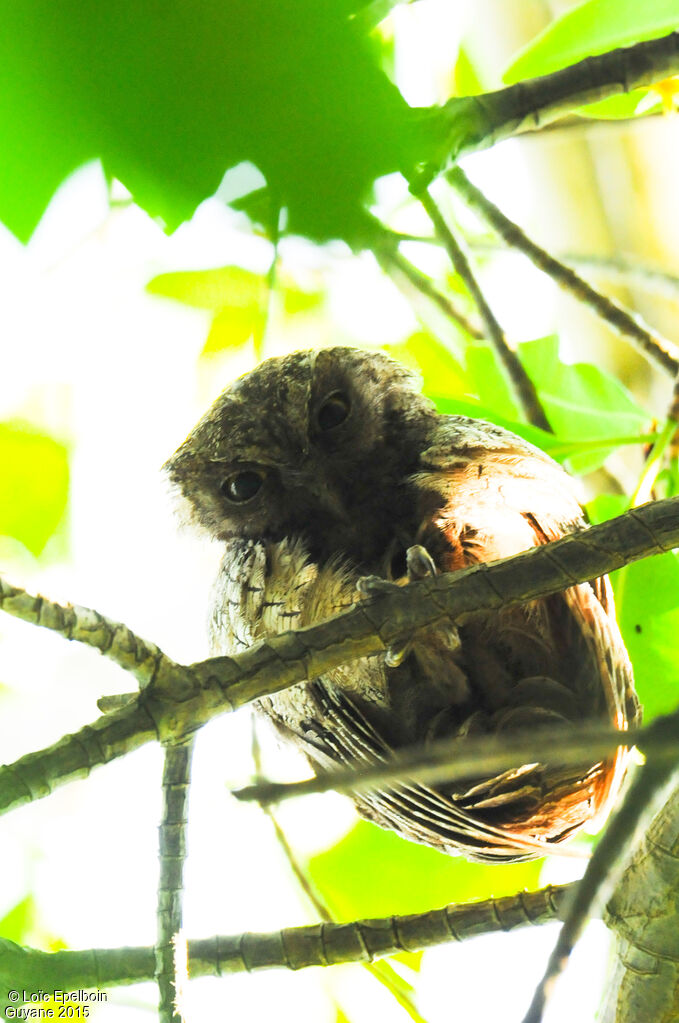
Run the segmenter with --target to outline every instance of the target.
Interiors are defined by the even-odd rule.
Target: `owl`
[[[544,453],[508,431],[484,421],[438,413],[408,370],[382,353],[337,347],[269,359],[225,389],[165,467],[191,522],[220,542],[223,553],[212,597],[210,632],[213,655],[232,654],[281,631],[309,626],[349,608],[366,591],[513,555],[587,527],[568,475]],[[407,838],[472,859],[492,862],[526,860],[552,851],[609,806],[623,775],[626,751],[567,767],[551,761],[538,729],[558,725],[575,730],[587,718],[607,721],[624,730],[641,716],[629,661],[616,622],[610,583],[602,578],[517,607],[480,612],[418,631],[402,648],[357,660],[258,701],[258,710],[270,718],[281,737],[303,750],[315,771],[377,762],[400,750],[470,736],[535,729],[535,761],[498,774],[433,785],[405,782],[355,795],[356,807],[362,816]]]

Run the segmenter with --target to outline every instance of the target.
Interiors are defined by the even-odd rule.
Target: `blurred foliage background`
[[[477,313],[400,172],[413,168],[441,143],[426,114],[434,104],[558,69],[585,56],[679,29],[676,2],[612,0],[419,0],[410,4],[359,0],[192,0],[181,5],[83,0],[0,0],[0,235],[2,374],[0,381],[0,567],[11,581],[61,600],[94,606],[189,662],[205,656],[204,610],[219,551],[177,531],[158,468],[225,384],[264,357],[328,343],[379,346],[418,370],[440,410],[487,417],[537,442],[579,477],[593,522],[625,511],[644,476],[649,448],[666,417],[672,383],[518,254],[508,251],[451,190],[438,189],[437,201],[466,243],[486,296],[536,387],[554,433],[526,425],[492,349],[476,329]],[[471,179],[534,238],[678,343],[679,279],[679,154],[674,79],[581,109],[541,132],[512,139],[462,161]],[[0,934],[46,949],[153,942],[160,752],[146,748],[0,822],[6,867],[0,887]],[[288,926],[315,919],[262,812],[230,801],[228,790],[246,782],[253,769],[249,717],[241,713],[203,729],[195,759],[185,924],[190,936]],[[339,918],[410,912],[571,878],[583,869],[577,860],[490,867],[444,857],[357,821],[347,801],[331,795],[284,807],[279,820],[317,889]],[[96,717],[96,698],[130,685],[116,667],[19,622],[0,620],[0,693],[5,761],[41,747]],[[450,1019],[453,995],[458,1018],[515,1018],[525,1003],[549,947],[548,928],[407,957],[395,964],[428,1020]],[[225,1003],[239,1019],[333,1020],[404,1019],[404,1009],[357,967],[196,982],[189,995],[195,1017]],[[648,720],[677,704],[676,637],[679,633],[679,565],[671,553],[624,569],[614,578],[619,616]],[[549,1020],[593,1017],[607,946],[602,926],[593,924],[562,1002],[554,1004]],[[399,254],[455,305],[463,323],[448,316],[375,243],[369,214],[401,237]],[[156,997],[151,986],[118,991],[93,1019],[147,1018]],[[262,736],[265,770],[276,777],[299,777],[306,767]],[[670,447],[649,484],[655,497],[677,493],[676,459]]]

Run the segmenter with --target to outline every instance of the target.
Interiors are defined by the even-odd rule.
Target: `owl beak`
[[[309,465],[303,479],[294,480],[307,501],[311,498],[319,514],[327,514],[332,520],[345,522],[349,521],[349,514],[340,488],[331,481],[322,467]]]

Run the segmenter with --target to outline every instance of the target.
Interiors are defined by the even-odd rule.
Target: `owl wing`
[[[389,788],[365,791],[355,794],[354,800],[362,816],[411,840],[440,848],[451,855],[463,852],[469,858],[485,862],[520,861],[556,851],[553,843],[484,819],[483,810],[510,802],[524,801],[540,789],[542,771],[540,765],[524,765],[471,788],[452,795],[446,795],[442,788],[407,781]],[[349,697],[338,687],[324,680],[318,680],[311,685],[311,697],[316,706],[313,721],[323,721],[323,729],[313,727],[295,735],[314,748],[310,755],[318,770],[330,771],[339,764],[358,768],[392,759],[394,752]]]

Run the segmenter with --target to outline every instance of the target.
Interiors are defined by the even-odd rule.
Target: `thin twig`
[[[588,864],[582,879],[573,888],[564,907],[565,919],[542,979],[538,985],[523,1023],[540,1023],[548,999],[554,988],[556,980],[566,967],[571,953],[584,928],[585,924],[595,905],[603,903],[613,889],[622,872],[622,856],[628,849],[637,828],[654,796],[669,780],[676,769],[677,764],[650,755],[647,762],[634,778],[621,807],[608,824]],[[651,727],[658,726],[659,730],[668,719],[657,719]],[[676,726],[669,729],[669,735],[677,742]]]
[[[661,294],[670,299],[679,300],[679,275],[657,269],[631,257],[615,256],[592,256],[570,253],[563,253],[558,257],[562,262],[600,274],[610,279],[628,283],[643,289]]]
[[[471,321],[464,312],[458,309],[449,297],[437,289],[432,280],[401,254],[398,249],[399,237],[383,229],[379,233],[375,230],[375,236],[371,248],[382,269],[397,282],[403,280],[437,306],[447,319],[451,320],[469,336],[477,340],[482,340],[485,336],[484,332],[478,324]]]
[[[320,918],[325,923],[334,923],[334,915],[315,890],[307,873],[303,868],[290,844],[284,831],[270,805],[260,802],[260,807],[271,823],[279,846],[300,888]],[[385,987],[415,1023],[426,1023],[414,1003],[405,983],[396,971],[386,962],[365,963],[361,964],[381,985]],[[257,731],[256,718],[252,718],[252,741],[251,746],[257,784],[261,777],[261,751]]]
[[[478,211],[508,245],[521,251],[541,270],[547,274],[558,284],[591,309],[620,335],[629,340],[655,365],[675,376],[679,370],[679,350],[667,339],[643,324],[624,307],[596,290],[573,270],[540,247],[532,240],[473,184],[459,166],[455,167],[445,175],[447,179],[467,203]]]
[[[658,268],[634,256],[602,255],[584,254],[580,252],[562,251],[555,257],[561,262],[584,271],[588,271],[608,279],[660,294],[671,300],[679,300],[679,275]],[[466,242],[472,251],[484,253],[508,253],[510,249],[507,244],[500,239],[487,237],[467,237]],[[427,245],[437,244],[433,237],[424,235],[409,235],[398,232],[392,232],[399,242],[412,241]]]
[[[679,372],[675,378],[672,395],[663,429],[658,433],[645,462],[642,474],[631,498],[629,506],[633,508],[641,505],[652,498],[657,478],[661,470],[668,450],[671,452],[679,427]]]
[[[191,977],[214,976],[271,968],[298,969],[347,963],[363,963],[406,951],[415,952],[446,943],[462,941],[483,934],[511,931],[529,925],[539,925],[560,919],[562,903],[572,885],[565,884],[499,898],[448,906],[415,914],[341,923],[320,923],[268,933],[248,933],[188,941],[189,969]],[[37,976],[44,990],[67,990],[90,989],[101,992],[110,987],[131,984],[154,979],[154,951],[152,947],[74,950],[47,953],[0,939],[0,979],[7,987],[30,990]]]
[[[433,223],[437,234],[445,246],[455,269],[467,287],[478,308],[487,335],[503,368],[521,409],[530,424],[552,433],[551,427],[541,405],[534,385],[515,353],[508,345],[503,331],[488,304],[473,274],[468,261],[454,236],[427,189],[416,194]]]
[[[186,855],[187,814],[191,764],[194,742],[190,740],[182,745],[166,745],[162,780],[163,810],[159,833],[159,855],[160,869],[157,910],[158,929],[155,950],[155,976],[159,991],[159,1023],[182,1023],[182,990],[185,979],[176,965],[186,959],[177,946],[183,939],[181,935],[182,929],[183,872]]]
[[[459,620],[471,611],[491,611],[503,606],[515,606],[598,577],[641,558],[679,547],[679,497],[647,504],[619,517],[495,563],[482,563],[453,574],[441,574],[383,594],[322,623],[269,638],[233,657],[216,657],[187,667],[162,658],[158,676],[133,702],[64,738],[45,750],[22,757],[11,765],[0,768],[0,812],[48,795],[58,784],[87,775],[94,766],[106,763],[151,740],[182,741],[213,717],[296,683],[314,679],[353,659],[380,653],[422,627],[444,620]],[[27,603],[40,601],[0,579],[0,604],[12,613]],[[49,625],[51,614],[35,616],[35,621]]]
[[[441,740],[426,747],[413,747],[400,751],[390,759],[372,764],[334,770],[304,781],[288,783],[266,782],[246,787],[233,793],[241,801],[277,803],[287,799],[330,791],[354,793],[404,781],[426,784],[443,781],[452,782],[472,778],[480,771],[490,775],[546,757],[565,766],[581,764],[585,759],[603,757],[619,746],[638,746],[665,760],[676,762],[679,737],[679,711],[644,727],[621,732],[604,722],[581,721],[574,736],[572,729],[552,728],[523,730],[496,736],[484,736]]]

